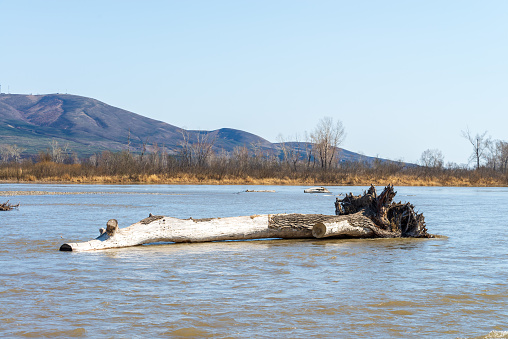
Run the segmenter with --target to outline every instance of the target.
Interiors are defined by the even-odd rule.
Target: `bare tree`
[[[4,163],[5,162],[13,161],[17,163],[20,162],[21,158],[21,153],[26,149],[17,146],[16,144],[12,145],[4,144],[5,145],[0,145],[0,153],[1,159]]]
[[[190,166],[192,162],[192,149],[189,138],[190,138],[189,133],[185,130],[181,129],[182,137],[182,141],[180,144],[181,148],[180,149],[181,164],[185,167],[190,167]]]
[[[168,162],[168,157],[169,155],[167,150],[164,144],[163,143],[161,150],[161,166],[162,168],[166,168],[168,166],[169,160]]]
[[[283,135],[281,134],[279,134],[277,138],[277,139],[279,146],[280,149],[282,153],[282,161],[288,165],[289,168],[289,163],[291,148],[290,146]]]
[[[293,167],[293,168],[296,173],[297,169],[297,165],[301,158],[302,154],[301,144],[300,143],[298,134],[296,134],[294,140],[295,145],[292,149],[291,160]]]
[[[198,167],[203,167],[207,162],[212,153],[213,146],[217,138],[206,132],[199,132],[197,136],[197,141],[192,144],[192,152],[197,163]]]
[[[249,159],[251,164],[251,167],[259,169],[263,167],[264,163],[266,160],[266,158],[263,153],[262,147],[260,143],[255,142],[250,144],[250,148],[252,153],[252,155]]]
[[[249,156],[249,151],[247,147],[243,146],[236,146],[233,150],[233,154],[234,166],[241,175],[247,168],[248,168],[250,155]]]
[[[338,156],[339,147],[345,139],[346,135],[344,127],[341,121],[339,119],[335,124],[333,118],[329,117],[323,117],[318,123],[318,124],[310,136],[313,143],[322,168],[324,169],[329,168],[332,166],[334,159],[337,160]]]
[[[142,137],[138,137],[140,141],[142,144],[142,151],[140,155],[140,159],[142,163],[143,161],[143,157],[147,150],[147,145],[149,140],[148,136],[144,142],[143,141],[141,138]]]
[[[487,130],[481,134],[477,133],[474,137],[467,127],[466,131],[462,131],[462,136],[470,142],[473,148],[473,151],[469,159],[471,161],[475,161],[477,171],[480,167],[480,162],[486,157],[489,146],[491,142],[490,137],[487,137]]]
[[[51,143],[50,144],[51,149],[50,152],[51,156],[51,160],[56,163],[63,163],[66,159],[68,155],[69,148],[69,144],[67,143],[64,144],[63,147],[64,148],[60,147],[58,142],[56,139],[52,139]]]
[[[440,150],[436,149],[428,149],[422,153],[420,160],[420,164],[423,166],[430,168],[442,168],[444,163],[444,158]]]
[[[72,152],[71,157],[71,163],[74,164],[80,164],[81,162],[79,158],[77,153],[76,152]]]
[[[228,165],[230,159],[230,155],[227,151],[222,148],[221,148],[219,152],[213,153],[210,155],[212,165],[216,174],[219,180],[223,178],[226,173],[229,166]]]
[[[99,165],[99,156],[96,154],[92,154],[89,158],[88,160],[90,164],[94,167],[98,167]]]
[[[315,165],[315,158],[313,152],[313,146],[311,137],[305,131],[305,148],[306,162],[306,166],[308,170],[311,166],[311,162],[312,164],[313,169]]]
[[[9,145],[0,145],[0,157],[2,162],[8,162],[9,160],[9,153],[8,149]]]
[[[293,142],[291,142],[285,138],[281,135],[278,136],[279,147],[282,153],[282,157],[283,157],[282,161],[290,168],[292,167],[295,172],[297,169],[297,164],[300,159],[302,151],[301,150],[298,135],[296,135]]]
[[[501,169],[502,173],[507,173],[508,169],[508,142],[504,141],[498,141],[498,146],[500,149],[500,155]]]
[[[491,143],[491,147],[489,161],[490,165],[494,170],[498,170],[502,173],[506,173],[508,165],[508,142],[499,140]]]
[[[160,154],[160,149],[157,143],[154,143],[151,148],[151,151],[148,156],[148,161],[151,167],[152,171],[156,171],[160,170],[161,157]]]

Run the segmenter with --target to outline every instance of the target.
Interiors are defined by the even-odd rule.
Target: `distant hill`
[[[80,96],[64,94],[31,95],[13,94],[0,94],[0,144],[16,145],[25,149],[24,154],[30,156],[46,150],[55,139],[60,145],[68,145],[70,150],[82,157],[106,150],[117,151],[129,149],[134,152],[140,152],[144,144],[151,146],[156,144],[160,147],[164,146],[170,153],[177,153],[186,137],[189,143],[193,143],[207,134],[215,140],[214,146],[215,150],[223,149],[228,152],[239,146],[251,147],[255,144],[258,148],[279,152],[280,144],[272,143],[254,134],[239,130],[224,128],[212,131],[203,131],[187,130],[106,104],[94,99]],[[341,158],[352,161],[363,160],[370,161],[374,159],[342,149]],[[304,148],[304,143],[289,143],[295,147]]]
[[[8,94],[0,94],[0,144],[15,144],[26,149],[26,153],[35,154],[42,150],[46,150],[52,140],[57,140],[61,144],[69,143],[69,148],[81,155],[85,155],[104,150],[118,151],[127,149],[128,145],[132,151],[141,151],[143,143],[163,145],[171,152],[177,151],[184,139],[184,132],[190,142],[194,142],[203,131],[187,131],[178,127],[118,108],[106,104],[97,100],[79,96],[64,94],[32,95]],[[216,138],[215,147],[230,151],[236,146],[247,146],[254,143],[270,149],[271,143],[260,137],[247,132],[227,128],[209,132]]]

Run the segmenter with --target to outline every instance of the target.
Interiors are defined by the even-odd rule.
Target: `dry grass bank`
[[[382,176],[368,175],[363,176],[353,175],[348,175],[332,180],[324,180],[312,177],[308,178],[291,178],[287,177],[277,178],[254,178],[249,176],[241,177],[234,177],[230,176],[219,179],[200,175],[185,173],[170,176],[165,174],[125,175],[112,175],[72,176],[67,174],[60,176],[46,176],[38,178],[32,175],[22,175],[17,178],[2,179],[0,182],[9,183],[61,183],[84,184],[173,184],[186,185],[190,184],[223,185],[298,185],[325,186],[368,186],[372,184],[379,186],[384,186],[391,184],[398,186],[440,186],[463,187],[507,187],[506,182],[489,177],[472,178],[468,177],[421,177],[403,174]]]
[[[103,165],[54,163],[50,161],[0,164],[0,182],[41,183],[111,184],[201,184],[224,185],[295,185],[318,186],[324,185],[357,186],[367,186],[371,184],[382,186],[390,184],[401,186],[478,186],[483,187],[508,186],[508,174],[486,169],[480,170],[458,169],[441,169],[418,167],[406,167],[391,163],[372,166],[353,164],[325,170],[303,166],[295,168],[278,163],[254,164],[243,166],[234,163],[214,166],[183,166],[177,163],[160,166],[151,166],[133,161],[125,163],[107,163]]]

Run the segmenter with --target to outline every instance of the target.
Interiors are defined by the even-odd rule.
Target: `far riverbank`
[[[54,183],[65,184],[149,184],[194,185],[281,185],[308,186],[368,186],[372,184],[376,186],[384,186],[391,184],[398,186],[432,186],[455,187],[507,187],[506,179],[500,178],[477,176],[420,176],[403,174],[382,176],[367,175],[363,176],[353,175],[334,176],[330,179],[317,177],[301,178],[276,177],[254,178],[249,176],[239,177],[228,177],[220,178],[184,173],[170,176],[162,174],[140,175],[85,176],[71,176],[67,174],[62,176],[50,176],[38,178],[30,176],[0,180],[0,183],[34,183],[49,184]]]

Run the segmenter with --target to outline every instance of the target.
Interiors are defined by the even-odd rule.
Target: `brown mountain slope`
[[[171,151],[177,151],[183,140],[183,133],[187,134],[191,143],[196,140],[198,135],[204,131],[186,131],[175,126],[114,107],[94,99],[79,96],[64,94],[32,95],[8,94],[0,94],[0,143],[14,143],[34,153],[47,148],[52,139],[64,143],[69,143],[71,149],[83,155],[107,149],[112,150],[126,149],[129,142],[131,150],[141,150],[143,143],[163,145]],[[247,132],[230,129],[222,129],[210,132],[216,139],[215,146],[230,151],[237,146],[248,146],[252,144],[258,144],[264,147],[271,148],[272,144],[264,139]]]
[[[55,140],[61,145],[68,145],[68,149],[82,157],[106,150],[117,151],[129,149],[134,152],[141,152],[145,143],[149,150],[152,145],[164,146],[169,153],[177,153],[184,141],[184,135],[191,144],[206,134],[214,141],[215,150],[223,149],[229,153],[236,147],[243,147],[272,150],[278,155],[281,145],[272,143],[251,133],[234,129],[224,128],[213,131],[199,131],[187,130],[112,106],[91,98],[66,94],[31,95],[13,94],[0,94],[0,144],[16,145],[24,150],[23,155],[34,155],[41,151],[46,151]],[[341,149],[341,161],[373,161],[374,158]],[[308,148],[304,143],[289,143],[288,145],[302,151]]]

